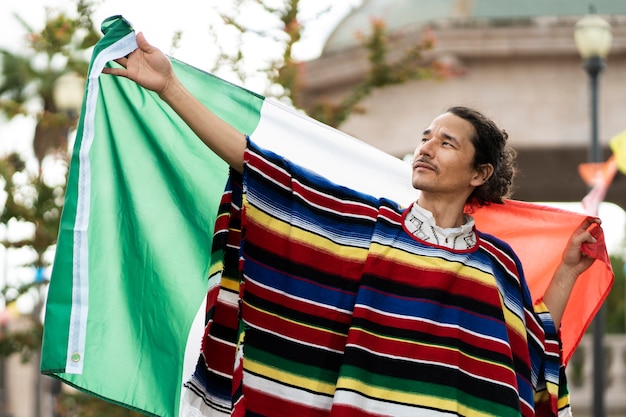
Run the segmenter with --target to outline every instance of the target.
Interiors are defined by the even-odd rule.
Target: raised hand
[[[548,308],[555,324],[558,329],[565,309],[575,283],[579,276],[592,265],[595,259],[584,253],[583,248],[583,244],[593,244],[597,242],[592,232],[595,227],[600,224],[600,219],[596,218],[588,217],[581,224],[572,234],[563,254],[561,263],[555,272],[553,278],[544,295],[543,300]]]
[[[595,259],[587,255],[583,252],[582,248],[585,243],[593,244],[597,242],[591,231],[595,225],[600,225],[600,219],[596,218],[588,217],[581,224],[573,233],[563,254],[562,263],[565,267],[569,267],[574,275],[579,275],[591,266]]]
[[[159,94],[160,98],[170,106],[185,122],[204,143],[226,162],[237,171],[242,172],[243,168],[244,153],[247,143],[245,136],[202,104],[181,82],[174,73],[170,60],[164,53],[147,42],[143,34],[139,32],[136,37],[138,48],[126,57],[116,60],[123,68],[104,68],[103,73],[124,77],[135,82],[143,87]]]
[[[115,60],[124,68],[105,68],[103,72],[109,74],[125,77],[136,82],[143,87],[156,92],[161,96],[173,82],[175,78],[170,61],[166,55],[161,51],[147,42],[142,32],[139,32],[136,37],[138,48],[126,57]]]

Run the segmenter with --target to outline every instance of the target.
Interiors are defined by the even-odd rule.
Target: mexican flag
[[[94,49],[79,126],[73,152],[65,202],[46,309],[41,370],[81,390],[150,415],[178,416],[182,385],[188,379],[198,357],[203,329],[211,242],[216,210],[228,175],[228,167],[207,148],[158,96],[123,78],[100,74],[104,66],[136,49],[134,29],[119,15],[103,22],[104,37]],[[173,59],[176,72],[186,86],[207,106],[242,132],[250,134],[256,143],[322,175],[332,181],[371,195],[384,196],[407,205],[417,197],[411,186],[408,164],[293,110]],[[512,201],[496,205],[474,212],[478,228],[508,241],[520,256],[534,298],[541,298],[570,235],[586,216],[550,208]],[[570,355],[611,287],[613,277],[603,241],[589,249],[600,259],[577,283],[563,321],[562,333],[566,359]]]

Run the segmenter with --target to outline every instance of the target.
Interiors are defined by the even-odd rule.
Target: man
[[[600,220],[586,220],[572,236],[543,301],[534,307],[518,259],[506,243],[475,230],[468,206],[501,202],[509,193],[513,171],[511,151],[506,147],[506,134],[475,110],[453,106],[428,126],[414,154],[412,183],[420,192],[419,200],[406,210],[390,200],[373,198],[329,182],[259,147],[199,103],[174,75],[167,57],[137,34],[138,50],[118,61],[123,68],[105,69],[107,73],[127,77],[154,91],[180,115],[200,139],[232,167],[231,182],[216,227],[214,252],[223,251],[222,286],[208,295],[211,308],[200,361],[187,393],[192,408],[207,415],[309,415],[313,416],[434,415],[555,415],[569,412],[565,384],[559,352],[558,327],[575,280],[594,260],[581,253],[581,244],[595,242],[588,229]]]

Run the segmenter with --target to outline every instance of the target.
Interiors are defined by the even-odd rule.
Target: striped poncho
[[[206,331],[196,373],[186,385],[187,414],[253,416],[517,416],[570,414],[557,332],[543,304],[533,306],[520,263],[508,245],[492,236],[477,233],[477,244],[469,250],[452,250],[420,242],[404,230],[403,209],[391,201],[367,196],[336,185],[249,143],[243,177],[233,173],[218,216],[213,251],[217,262],[212,266],[207,305]]]

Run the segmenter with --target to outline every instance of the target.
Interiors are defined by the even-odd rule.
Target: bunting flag
[[[582,204],[584,209],[587,214],[594,216],[598,215],[599,208],[618,169],[615,155],[612,155],[608,160],[602,163],[584,163],[579,165],[579,173],[584,182],[590,187],[590,191],[582,200]]]
[[[615,163],[619,171],[626,174],[626,130],[611,138],[609,142],[611,148],[615,159]]]
[[[118,16],[103,21],[103,39],[95,46],[87,81],[86,92],[72,157],[65,203],[46,309],[41,370],[84,391],[150,415],[178,416],[182,384],[190,376],[200,351],[214,217],[228,173],[227,166],[206,148],[180,119],[158,96],[123,78],[100,74],[104,66],[136,49],[135,33],[124,19]],[[410,183],[410,169],[406,163],[290,109],[172,59],[175,72],[200,101],[242,132],[251,133],[256,143],[339,184],[376,196],[384,196],[407,206],[417,196]],[[509,200],[505,205],[494,205],[475,211],[478,228],[508,241],[521,258],[535,300],[541,298],[572,231],[585,219],[584,215]],[[602,238],[594,254],[601,259],[577,283],[563,321],[562,335],[566,359],[570,356],[611,285],[612,273]]]

